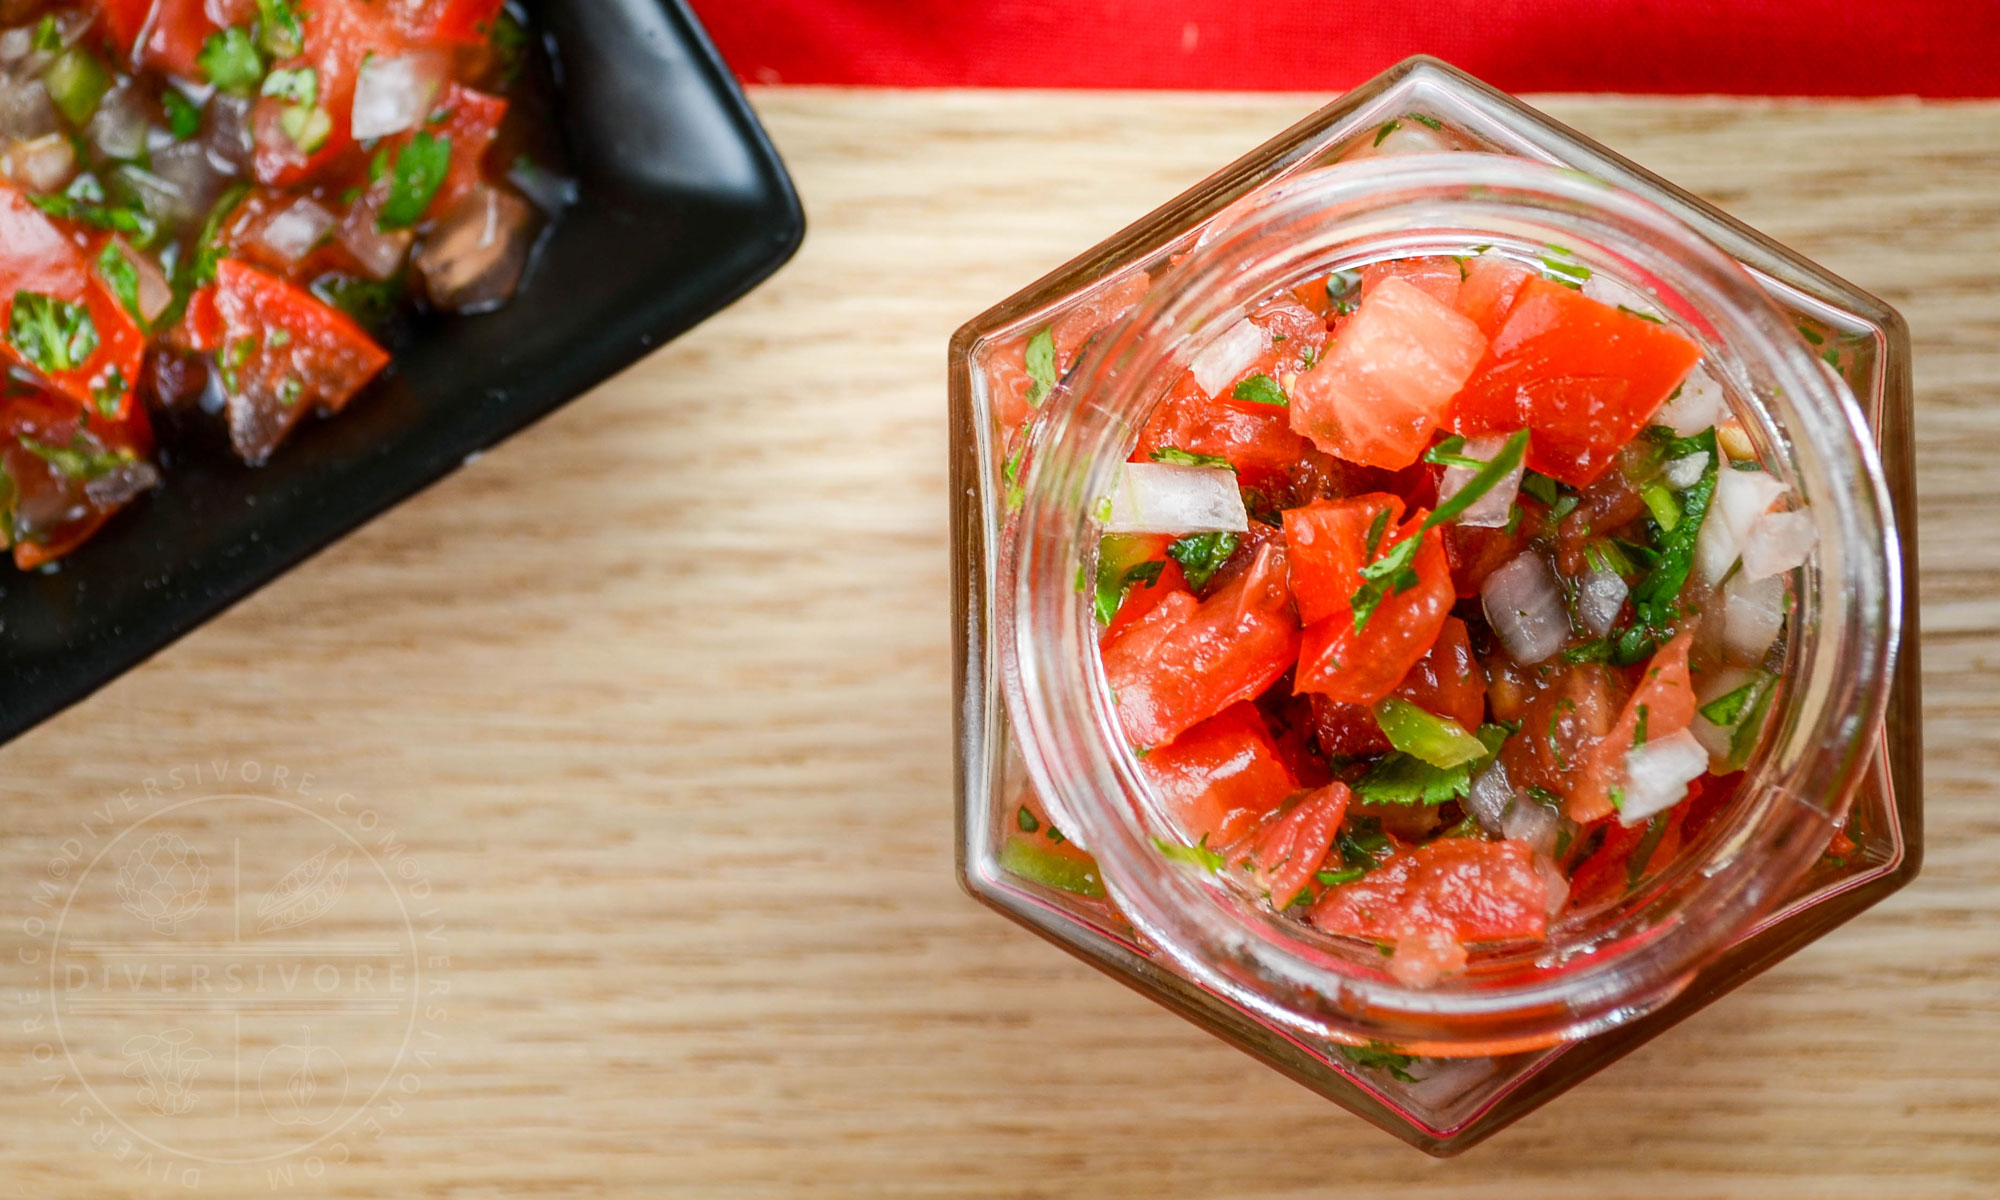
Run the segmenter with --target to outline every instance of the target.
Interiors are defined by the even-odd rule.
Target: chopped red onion
[[[481,185],[451,207],[426,237],[413,262],[433,303],[446,311],[475,312],[496,308],[511,298],[525,268],[532,239],[533,211],[526,201],[499,189]]]
[[[146,150],[150,116],[142,91],[135,83],[127,82],[114,88],[104,96],[87,123],[85,131],[91,143],[105,157],[122,160],[139,159]]]
[[[15,79],[0,73],[0,142],[29,140],[60,132],[60,124],[52,101],[43,83],[36,79]]]
[[[1267,346],[1264,332],[1247,319],[1240,319],[1195,356],[1190,366],[1191,373],[1205,396],[1213,397],[1236,380],[1238,376],[1254,362]]]
[[[1525,463],[1519,464],[1455,519],[1458,525],[1499,528],[1509,524],[1525,468]],[[1465,457],[1490,463],[1507,444],[1508,436],[1496,434],[1467,439],[1459,453]],[[1440,506],[1463,490],[1478,473],[1478,468],[1453,464],[1445,470],[1439,486]]]
[[[190,223],[202,220],[218,200],[228,181],[226,173],[200,142],[183,142],[162,147],[151,155],[153,185],[138,187],[142,195],[152,194],[146,201],[150,212],[154,203],[162,205],[161,214],[168,218]]]
[[[208,125],[203,142],[213,157],[231,171],[240,172],[248,169],[254,153],[254,137],[251,118],[253,103],[249,98],[219,92],[207,103]]]
[[[338,238],[371,277],[380,280],[392,277],[401,266],[415,236],[408,230],[384,232],[377,228],[375,208],[365,200],[352,205],[340,224]]]
[[[1533,551],[1523,553],[1491,573],[1481,587],[1482,604],[1488,620],[1510,657],[1520,664],[1529,665],[1543,661],[1560,649],[1570,632],[1563,598],[1545,561]]]
[[[1508,809],[1516,803],[1515,795],[1503,764],[1496,758],[1489,766],[1472,779],[1465,801],[1465,807],[1488,833],[1498,834],[1502,832]]]
[[[1111,494],[1109,515],[1104,524],[1105,532],[1187,533],[1248,530],[1248,520],[1234,472],[1223,468],[1150,463],[1127,463],[1121,469]]]
[[[1627,826],[1639,824],[1679,803],[1686,796],[1688,785],[1708,771],[1709,752],[1691,733],[1683,730],[1650,740],[1626,752],[1626,787],[1619,811],[1620,823]]]

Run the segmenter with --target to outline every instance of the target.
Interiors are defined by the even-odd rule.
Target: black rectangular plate
[[[199,453],[169,464],[165,485],[137,501],[52,573],[19,573],[0,565],[0,741],[7,740],[84,697],[288,568],[726,306],[788,261],[804,235],[804,217],[790,178],[706,36],[682,0],[531,0],[533,22],[554,37],[563,85],[556,106],[579,196],[549,237],[521,294],[498,313],[436,321],[398,355],[389,372],[335,419],[305,422],[262,469]]]

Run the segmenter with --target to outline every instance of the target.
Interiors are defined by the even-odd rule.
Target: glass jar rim
[[[1900,558],[1885,484],[1860,407],[1826,374],[1741,264],[1653,203],[1579,172],[1501,155],[1456,153],[1366,161],[1300,172],[1255,191],[1215,215],[1191,250],[1157,280],[1133,312],[1098,337],[1038,413],[1020,475],[1021,507],[1003,540],[998,589],[1008,696],[1034,782],[1096,855],[1107,886],[1131,923],[1205,985],[1281,1024],[1342,1041],[1376,1039],[1458,1053],[1540,1045],[1605,1029],[1667,1000],[1707,958],[1747,931],[1813,859],[1848,802],[1882,720],[1901,616]],[[1555,229],[1597,268],[1615,251],[1618,270],[1655,280],[1683,323],[1725,352],[1739,392],[1758,401],[1767,432],[1820,530],[1822,551],[1800,579],[1798,676],[1747,772],[1742,817],[1706,854],[1584,947],[1547,947],[1548,969],[1511,980],[1470,975],[1429,988],[1413,988],[1248,915],[1215,880],[1163,867],[1146,821],[1151,799],[1107,700],[1088,601],[1067,585],[1097,536],[1089,500],[1106,493],[1149,407],[1198,346],[1240,317],[1246,305],[1326,265],[1427,228],[1514,238],[1523,229]]]

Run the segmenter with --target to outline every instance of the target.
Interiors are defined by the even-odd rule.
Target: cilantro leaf
[[[379,230],[385,232],[407,228],[421,220],[442,183],[450,163],[452,141],[449,136],[437,136],[426,130],[415,134],[396,156],[390,170],[391,184],[389,196],[378,215],[377,224]]]
[[[1387,754],[1351,787],[1354,798],[1364,804],[1435,805],[1469,796],[1472,779],[1489,765],[1508,736],[1506,728],[1495,724],[1481,725],[1476,736],[1486,748],[1484,756],[1451,768],[1437,768],[1409,754],[1394,752]]]
[[[1354,627],[1357,632],[1363,629],[1374,612],[1389,595],[1402,593],[1416,586],[1419,580],[1413,564],[1423,539],[1420,533],[1405,538],[1381,556],[1361,569],[1362,586],[1350,596]]]
[[[273,58],[281,60],[297,56],[303,50],[303,32],[301,22],[303,16],[289,0],[257,0],[258,18],[257,27],[259,47]]]
[[[1718,464],[1714,430],[1710,429],[1690,438],[1673,440],[1665,451],[1670,459],[1704,451],[1709,457],[1701,478],[1681,493],[1679,518],[1670,530],[1663,529],[1656,562],[1632,589],[1633,623],[1618,635],[1613,660],[1623,666],[1639,661],[1671,633],[1680,614],[1677,602],[1692,565],[1696,541],[1716,488]]]
[[[97,265],[99,275],[125,309],[143,329],[148,324],[141,313],[138,295],[139,277],[137,267],[116,240],[108,240],[98,256]]]
[[[1031,380],[1028,401],[1031,407],[1037,407],[1057,383],[1056,354],[1050,328],[1044,328],[1033,336],[1028,343],[1025,352],[1025,365]]]
[[[1235,399],[1281,407],[1289,407],[1289,399],[1279,384],[1268,375],[1260,373],[1251,376],[1235,385],[1231,393]]]
[[[1199,591],[1236,550],[1239,542],[1236,534],[1229,532],[1209,532],[1182,537],[1169,545],[1167,553],[1182,566],[1183,573],[1191,589]]]
[[[1224,457],[1190,452],[1174,446],[1158,447],[1149,453],[1149,458],[1155,462],[1187,466],[1196,466],[1227,469],[1233,469],[1229,461]]]
[[[1208,847],[1208,835],[1204,834],[1196,845],[1190,846],[1171,842],[1158,838],[1153,840],[1162,855],[1171,861],[1184,863],[1201,868],[1211,873],[1219,873],[1224,863],[1224,855]]]
[[[1390,1044],[1372,1040],[1365,1046],[1360,1047],[1344,1045],[1337,1046],[1341,1055],[1357,1066],[1384,1072],[1400,1082],[1417,1083],[1416,1077],[1407,1070],[1416,1062],[1416,1057],[1398,1051]]]
[[[140,208],[94,202],[89,196],[102,200],[102,192],[91,179],[91,186],[80,188],[73,186],[71,191],[78,194],[31,194],[27,197],[33,205],[48,215],[102,229],[126,234],[143,243],[151,241],[158,231],[158,224]],[[79,180],[89,179],[80,175]]]
[[[1523,429],[1510,437],[1493,459],[1481,465],[1473,477],[1451,497],[1441,502],[1420,527],[1420,532],[1434,528],[1459,516],[1490,491],[1521,464],[1529,439],[1529,430]]]
[[[170,86],[162,89],[160,98],[168,129],[173,138],[178,141],[185,141],[199,133],[203,121],[201,108],[176,88]]]
[[[1704,718],[1718,726],[1729,726],[1735,724],[1755,698],[1757,693],[1764,685],[1764,679],[1760,676],[1702,706],[1699,711]]]
[[[121,454],[102,449],[80,432],[72,438],[70,445],[63,447],[52,446],[29,437],[20,437],[19,444],[68,479],[86,481],[100,478],[127,465],[132,460]]]
[[[7,334],[7,341],[46,376],[78,369],[94,354],[99,344],[98,331],[86,307],[35,292],[18,290],[14,295]]]

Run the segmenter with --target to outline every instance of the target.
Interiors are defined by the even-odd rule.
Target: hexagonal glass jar
[[[959,873],[973,896],[1405,1141],[1434,1154],[1454,1154],[1509,1124],[1912,879],[1920,863],[1919,740],[1908,340],[1901,318],[1880,301],[1532,109],[1433,59],[1403,62],[960,329],[951,346]],[[1750,373],[1731,402],[1763,428],[1764,451],[1811,477],[1817,437],[1854,442],[1845,470],[1819,474],[1822,533],[1860,549],[1827,551],[1827,587],[1806,586],[1795,620],[1841,650],[1816,670],[1852,676],[1826,704],[1819,683],[1800,684],[1767,738],[1783,744],[1750,764],[1762,814],[1739,821],[1734,856],[1714,845],[1681,878],[1681,901],[1641,907],[1630,926],[1573,957],[1617,962],[1624,941],[1670,940],[1702,925],[1722,932],[1687,942],[1683,955],[1535,994],[1534,1014],[1477,1012],[1479,995],[1445,1015],[1379,1005],[1353,976],[1275,971],[1242,927],[1206,944],[1171,914],[1176,879],[1110,856],[1102,868],[1029,810],[1072,820],[1080,776],[1119,790],[1112,773],[1064,772],[1130,754],[1082,709],[1022,699],[1048,688],[1046,664],[1019,650],[1028,579],[1054,573],[1048,562],[1015,571],[1024,525],[1068,501],[1024,493],[1059,485],[1007,458],[1011,431],[995,371],[1036,330],[1091,307],[1129,309],[1137,271],[1192,281],[1250,271],[1253,258],[1202,265],[1228,253],[1226,231],[1297,194],[1349,198],[1319,168],[1400,150],[1496,153],[1552,165],[1538,216],[1557,220],[1572,205],[1582,226],[1614,212],[1668,231],[1690,258],[1733,259],[1755,323],[1798,330],[1802,342],[1772,350],[1777,376]],[[1159,302],[1107,330],[1057,393],[1105,385],[1114,375],[1103,360],[1129,352],[1146,317],[1169,320],[1172,302]],[[1435,251],[1386,208],[1363,205],[1333,244],[1372,242],[1373,258]],[[1038,416],[1037,439],[1091,424],[1089,396],[1058,395]],[[1511,168],[1467,158],[1461,174],[1494,181],[1455,189],[1458,200],[1504,190]],[[1747,875],[1723,908],[1688,902],[1734,871]],[[1411,162],[1412,170],[1361,168],[1415,186],[1454,175]],[[1851,849],[1821,854],[1827,830],[1843,818]],[[1810,379],[1796,373],[1806,345],[1829,369]],[[1041,735],[1023,756],[1022,714]],[[1381,1051],[1420,1051],[1411,1061]]]

